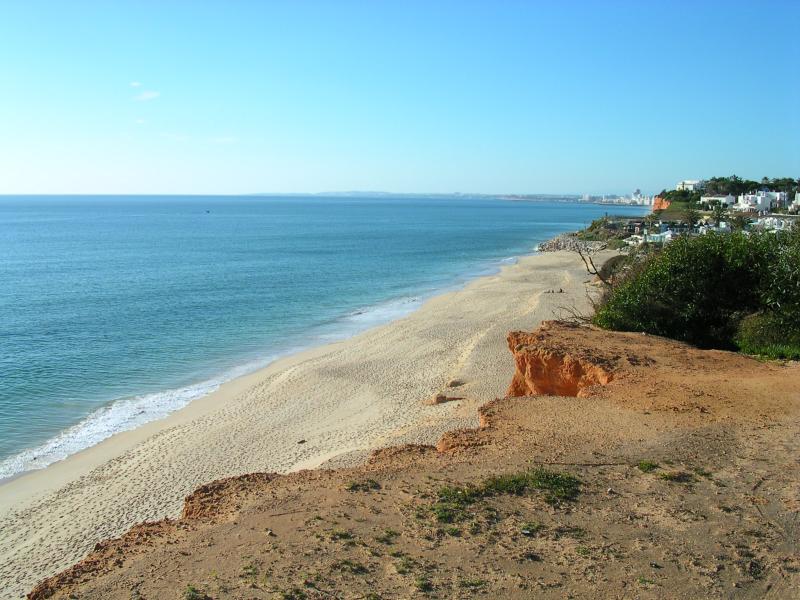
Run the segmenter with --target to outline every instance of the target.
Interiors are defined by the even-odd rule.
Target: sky
[[[79,1],[0,0],[0,194],[216,194],[314,192],[357,190],[446,193],[578,193],[657,192],[682,180],[734,174],[749,178],[800,175],[800,1],[734,1],[550,0],[316,2],[128,0]]]

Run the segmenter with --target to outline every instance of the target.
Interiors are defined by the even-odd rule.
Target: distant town
[[[762,231],[787,231],[800,221],[800,180],[792,178],[764,178],[760,181],[744,180],[734,175],[729,177],[715,177],[708,180],[683,180],[678,182],[672,190],[665,190],[652,197],[643,195],[637,190],[629,197],[583,196],[579,201],[596,203],[652,206],[652,212],[645,217],[623,217],[607,216],[594,222],[585,230],[576,235],[582,242],[597,242],[605,246],[618,249],[646,244],[664,245],[679,236],[698,236],[713,232],[720,233]],[[569,248],[571,240],[560,240],[549,249]]]
[[[656,211],[665,209],[675,200],[696,204],[697,209],[711,211],[716,204],[733,211],[763,216],[774,211],[791,214],[800,213],[800,192],[797,188],[797,181],[790,178],[771,180],[765,179],[760,182],[738,180],[744,188],[739,194],[732,193],[731,189],[735,190],[737,177],[731,178],[713,178],[709,180],[682,180],[670,191],[665,190],[656,195],[643,194],[639,188],[628,195],[594,195],[590,194],[576,195],[550,195],[542,194],[520,195],[503,195],[502,198],[529,201],[556,201],[613,205],[650,206]],[[732,187],[720,186],[720,181],[733,180]],[[777,182],[778,186],[788,189],[775,189],[769,184]],[[681,197],[675,198],[673,192],[681,193]],[[719,193],[721,188],[726,193]]]

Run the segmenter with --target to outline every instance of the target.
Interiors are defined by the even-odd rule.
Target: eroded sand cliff
[[[549,321],[533,333],[508,335],[516,367],[510,397],[489,402],[480,409],[480,427],[446,433],[436,446],[407,445],[375,451],[367,464],[359,468],[304,471],[288,475],[254,474],[213,482],[187,497],[182,518],[141,525],[120,538],[104,542],[76,566],[39,584],[29,598],[293,598],[407,598],[411,597],[594,598],[790,598],[800,591],[800,557],[798,553],[800,365],[761,362],[733,353],[698,350],[673,341],[630,333],[615,333]],[[576,496],[558,494],[569,475],[580,481]]]

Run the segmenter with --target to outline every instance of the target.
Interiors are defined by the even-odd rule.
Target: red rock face
[[[577,396],[588,395],[588,388],[598,385],[605,385],[613,380],[613,372],[603,360],[594,361],[591,357],[579,357],[560,350],[542,342],[542,338],[535,333],[511,332],[508,336],[509,348],[513,354],[516,368],[507,396],[512,397],[536,395]]]
[[[653,211],[661,210],[665,210],[670,206],[671,202],[659,196],[656,196],[653,201]]]

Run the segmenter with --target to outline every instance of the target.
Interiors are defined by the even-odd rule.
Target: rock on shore
[[[539,244],[538,249],[539,252],[554,252],[563,250],[574,251],[582,250],[585,253],[599,252],[607,248],[607,243],[598,241],[587,241],[581,240],[574,234],[563,234]]]

